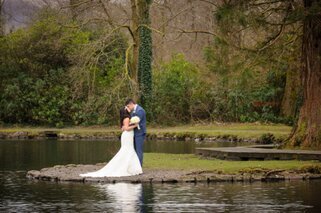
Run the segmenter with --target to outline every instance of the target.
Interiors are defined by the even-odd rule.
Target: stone
[[[79,164],[59,165],[48,168],[44,168],[39,171],[35,170],[28,171],[26,177],[30,179],[46,181],[67,182],[102,183],[128,182],[133,183],[182,183],[211,182],[232,182],[236,181],[241,182],[266,181],[283,181],[295,179],[307,180],[310,179],[321,179],[321,174],[299,173],[283,171],[276,173],[270,171],[260,172],[252,174],[248,173],[230,174],[223,174],[217,171],[208,171],[194,170],[190,171],[172,170],[144,169],[144,173],[140,175],[125,177],[106,177],[100,178],[80,177],[79,174],[95,171],[101,168],[106,164],[100,163],[95,165],[85,165]]]
[[[0,139],[5,139],[7,136],[8,135],[4,133],[0,133]]]
[[[28,139],[28,132],[20,131],[16,132],[15,132],[11,134],[10,133],[10,138],[26,139]]]

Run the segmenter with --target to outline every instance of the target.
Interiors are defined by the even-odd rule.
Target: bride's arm
[[[138,126],[138,124],[130,125],[129,126],[130,119],[129,118],[125,118],[123,121],[123,125],[122,130],[124,131],[128,131],[132,130]]]

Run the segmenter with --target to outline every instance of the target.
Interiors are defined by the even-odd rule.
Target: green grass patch
[[[258,138],[264,134],[270,133],[277,137],[285,137],[289,135],[292,127],[284,125],[278,124],[267,124],[245,123],[233,123],[229,124],[217,124],[195,125],[184,125],[180,126],[170,127],[148,126],[148,133],[156,135],[157,134],[167,135],[186,136],[200,136],[204,137],[209,136],[236,136],[240,138]],[[94,126],[88,127],[75,127],[57,128],[35,127],[0,127],[0,132],[10,132],[25,131],[34,134],[45,131],[57,131],[64,134],[94,135],[116,133],[120,133],[120,128],[115,126],[114,127]]]
[[[192,154],[174,154],[152,153],[144,153],[144,168],[155,169],[162,169],[185,170],[215,170],[219,172],[230,174],[244,171],[259,170],[274,170],[278,169],[285,170],[293,170],[304,171],[308,168],[321,168],[321,162],[315,161],[303,161],[293,160],[285,161],[281,160],[273,161],[275,160],[267,161],[228,161],[216,159],[204,159]]]
[[[66,134],[70,134],[89,135],[96,135],[110,133],[120,132],[122,131],[118,128],[114,127],[103,127],[99,126],[99,127],[94,126],[92,127],[70,127],[64,128],[36,127],[16,127],[4,128],[0,128],[0,132],[6,132],[11,133],[21,131],[28,132],[32,134],[36,134],[45,131],[56,131],[60,133]]]
[[[278,124],[267,124],[245,123],[230,123],[230,124],[194,125],[186,125],[171,127],[161,127],[149,128],[149,133],[170,133],[174,134],[185,133],[191,133],[199,135],[213,136],[230,135],[237,136],[241,138],[257,138],[264,134],[270,133],[277,137],[287,136],[290,134],[292,127],[284,125]]]

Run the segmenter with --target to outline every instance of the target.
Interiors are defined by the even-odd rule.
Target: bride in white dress
[[[106,166],[97,171],[84,174],[80,174],[80,176],[85,177],[112,177],[131,176],[135,175],[142,174],[142,168],[137,155],[134,148],[134,133],[133,129],[137,127],[139,124],[130,125],[130,115],[127,109],[124,108],[120,110],[120,121],[123,131],[121,137],[121,147],[117,154],[108,162]]]

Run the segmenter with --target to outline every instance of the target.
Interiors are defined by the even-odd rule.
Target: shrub
[[[194,119],[201,118],[203,113],[209,117],[206,107],[204,109],[202,106],[207,98],[204,89],[206,83],[201,78],[200,72],[196,66],[186,60],[183,55],[179,54],[174,56],[170,62],[161,66],[160,68],[154,71],[153,88],[154,88],[152,110],[152,114],[157,121],[161,123],[189,122]]]

